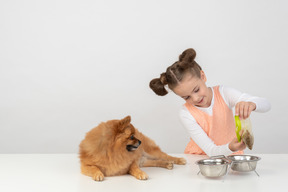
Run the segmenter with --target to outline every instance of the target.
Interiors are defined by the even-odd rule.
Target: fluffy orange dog
[[[170,156],[163,152],[161,150],[153,141],[141,133],[130,123],[131,120],[130,115],[121,120],[112,120],[102,123],[87,133],[85,138],[80,145],[80,150],[81,170],[84,175],[91,176],[95,181],[100,181],[104,180],[104,176],[110,176],[121,175],[129,173],[138,179],[143,180],[148,179],[148,175],[139,168],[142,167],[163,167],[169,169],[173,169],[173,163],[182,165],[187,163],[185,159]]]

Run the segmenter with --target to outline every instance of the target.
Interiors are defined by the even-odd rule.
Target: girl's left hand
[[[246,102],[242,101],[238,103],[237,103],[235,107],[235,115],[238,115],[240,119],[245,119],[249,117],[252,111],[254,111],[256,108],[256,104],[252,102]]]

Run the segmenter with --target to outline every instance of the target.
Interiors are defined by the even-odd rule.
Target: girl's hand
[[[238,103],[237,103],[235,107],[235,115],[239,116],[240,119],[245,119],[249,117],[252,111],[254,111],[256,108],[256,104],[252,102],[246,102],[242,101]]]
[[[240,143],[239,141],[238,143],[238,140],[236,136],[229,144],[229,149],[234,152],[240,151],[245,149],[246,147],[245,143],[244,143],[242,138]],[[244,132],[242,129],[240,132],[241,138]]]

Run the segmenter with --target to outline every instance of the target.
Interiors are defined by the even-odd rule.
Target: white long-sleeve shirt
[[[209,156],[222,155],[229,155],[233,153],[229,148],[229,143],[222,145],[218,146],[210,139],[191,114],[185,106],[183,105],[182,109],[181,109],[179,114],[181,122],[188,132],[193,141]],[[219,90],[222,97],[229,108],[232,109],[237,103],[241,101],[252,102],[256,104],[255,112],[265,112],[269,111],[271,107],[270,103],[267,99],[249,95],[250,94],[243,93],[235,89],[224,86],[219,86]],[[205,108],[197,107],[199,109],[210,115],[213,115],[214,97],[214,92],[212,88],[213,95],[210,107]]]

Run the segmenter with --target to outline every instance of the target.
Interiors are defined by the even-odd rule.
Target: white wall
[[[287,81],[288,21],[288,1],[266,0],[247,0],[241,1],[219,0],[156,1],[114,0],[52,0],[46,1],[26,0],[0,1],[0,153],[76,153],[80,142],[88,131],[99,123],[110,119],[121,118],[131,114],[133,124],[144,133],[154,139],[163,150],[170,153],[182,153],[189,139],[177,116],[179,108],[185,102],[172,93],[164,97],[156,96],[148,86],[151,79],[158,76],[171,64],[176,61],[179,54],[187,48],[194,47],[198,54],[196,59],[206,72],[209,86],[224,84],[251,94],[268,98],[272,105],[272,110],[264,114],[254,113],[252,117],[255,140],[255,149],[251,153],[288,153],[287,128]]]

